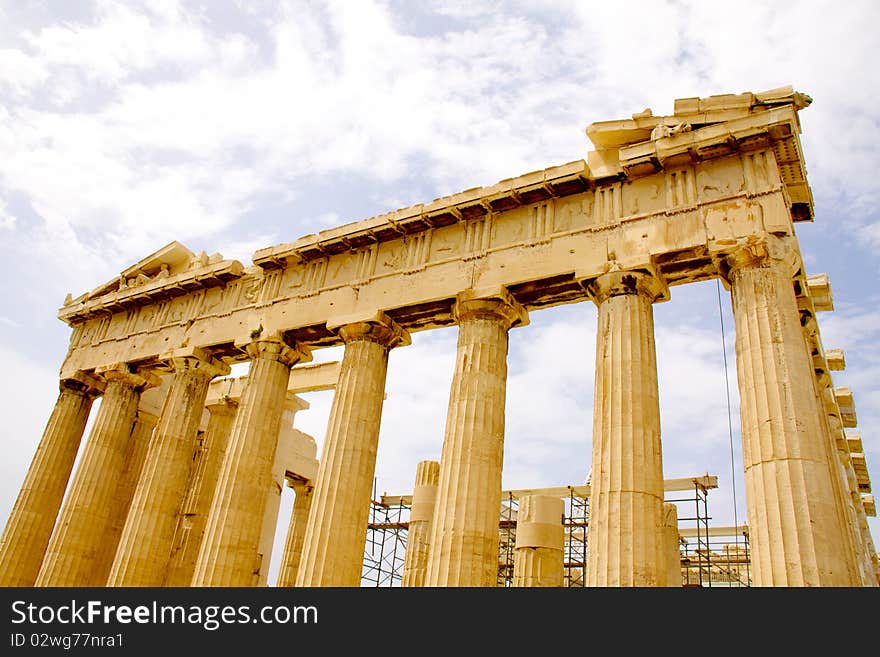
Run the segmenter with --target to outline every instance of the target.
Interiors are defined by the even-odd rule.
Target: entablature
[[[654,272],[671,286],[718,277],[718,253],[748,236],[776,235],[794,239],[791,203],[771,141],[749,152],[733,152],[679,164],[673,169],[629,176],[619,161],[625,147],[592,152],[583,160],[531,173],[336,228],[256,252],[252,268],[218,256],[197,255],[175,242],[124,271],[121,277],[64,306],[58,315],[75,328],[63,371],[89,371],[105,363],[125,361],[141,367],[153,367],[162,353],[182,347],[204,349],[212,356],[231,363],[248,359],[240,347],[257,335],[274,335],[315,348],[340,344],[338,335],[327,326],[347,316],[382,312],[408,332],[455,324],[451,308],[458,294],[473,289],[506,289],[527,311],[591,298],[588,285],[610,267]],[[796,105],[790,98],[778,105],[750,105],[748,116],[736,119],[767,130],[787,120],[793,136],[797,133]],[[661,139],[722,138],[725,124],[707,126]],[[709,107],[701,110],[714,119],[713,111],[733,111]]]
[[[777,175],[789,195],[792,217],[796,221],[812,218],[812,197],[807,185],[802,153],[797,136],[800,130],[796,111],[805,105],[802,94],[783,88],[762,94],[726,95],[698,101],[699,112],[682,109],[675,117],[643,117],[636,120],[614,121],[590,124],[586,132],[601,151],[588,153],[588,158],[506,179],[492,186],[473,188],[462,192],[302,237],[294,242],[261,249],[254,254],[254,263],[266,269],[282,268],[291,263],[301,263],[440,227],[590,190],[596,190],[668,170],[691,166],[700,162],[736,153],[772,150],[779,170]],[[681,125],[687,119],[689,130],[653,138],[651,132],[659,125]],[[747,176],[767,176],[767,171],[746,171]],[[758,160],[751,168],[765,169],[767,162]],[[616,138],[608,139],[609,130]]]
[[[241,276],[244,271],[243,265],[235,260],[224,260],[219,253],[209,256],[204,252],[197,255],[178,242],[174,241],[121,272],[118,277],[75,299],[68,298],[57,314],[60,319],[72,325],[93,317],[111,315],[117,312],[184,295],[197,290],[221,286]]]

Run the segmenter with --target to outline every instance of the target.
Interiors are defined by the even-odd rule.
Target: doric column
[[[192,465],[197,432],[203,411],[209,383],[215,376],[229,373],[230,367],[202,352],[194,353],[190,349],[188,354],[173,353],[167,359],[174,373],[131,505],[108,581],[108,586],[162,586],[166,581],[174,536],[179,524],[181,507]]]
[[[106,581],[109,576],[123,530],[146,457],[152,435],[158,421],[158,417],[140,408],[137,413],[130,438],[126,449],[125,464],[117,484],[106,534],[101,544],[101,550],[95,564],[94,575],[96,581]]]
[[[518,587],[562,587],[564,578],[564,530],[563,526],[564,504],[562,498],[538,495],[530,495],[520,499],[517,516],[513,586]]]
[[[301,558],[311,504],[313,487],[310,483],[296,483],[291,486],[295,492],[295,497],[278,577],[276,586],[281,587],[290,587],[295,586]]]
[[[839,430],[838,438],[836,442],[837,456],[841,471],[841,476],[844,481],[845,491],[849,504],[852,539],[856,553],[857,564],[862,585],[870,587],[878,586],[875,564],[876,553],[859,491],[857,479],[849,450],[849,445],[838,415],[828,414],[828,421],[833,430]]]
[[[662,523],[663,539],[661,547],[662,555],[658,558],[666,564],[666,587],[682,587],[681,564],[677,509],[676,504],[664,502]]]
[[[233,422],[238,406],[238,402],[224,396],[216,403],[206,405],[209,417],[195,471],[190,479],[182,506],[182,511],[166,579],[166,586],[188,587],[192,580],[212,501],[215,493]]]
[[[5,527],[0,543],[0,587],[32,587],[36,581],[65,492],[89,415],[93,400],[103,388],[103,383],[83,374],[79,378],[61,380],[60,393]]]
[[[848,465],[851,470],[851,461],[846,437],[840,416],[840,412],[834,399],[833,391],[829,386],[821,391],[818,403],[820,411],[824,409],[826,414],[823,418],[824,426],[828,434],[825,443],[831,465],[832,481],[837,492],[838,510],[843,533],[848,540],[849,551],[847,555],[852,578],[859,580],[862,585],[875,586],[874,578],[860,528],[857,509],[862,504],[851,493]]]
[[[878,587],[877,571],[875,563],[877,555],[858,488],[856,484],[850,495],[853,511],[853,522],[854,540],[857,550],[857,562],[862,585],[869,587]],[[856,477],[850,461],[844,470],[844,474],[852,485],[856,483]]]
[[[338,327],[338,333],[346,345],[319,465],[297,583],[298,586],[358,586],[360,582],[384,395],[389,349],[409,342],[409,335],[382,313],[369,321],[357,321]]]
[[[527,324],[527,313],[506,290],[489,298],[477,298],[461,295],[452,310],[459,327],[455,370],[450,395],[441,461],[438,495],[431,536],[426,586],[495,586],[497,581],[498,557],[498,530],[500,511],[507,371],[508,330],[513,326]]]
[[[663,485],[658,387],[652,303],[668,294],[664,283],[657,275],[646,271],[609,271],[587,286],[598,308],[590,513],[587,582],[588,586],[664,586],[666,582],[666,560],[661,560]]]
[[[431,524],[435,508],[439,479],[440,464],[435,461],[422,461],[418,463],[417,468],[408,528],[406,550],[401,585],[405,587],[424,587],[428,558]]]
[[[104,586],[107,573],[100,573],[97,568],[102,546],[109,531],[115,512],[116,488],[124,469],[141,392],[148,387],[159,384],[156,376],[146,373],[133,373],[126,364],[102,372],[106,387],[95,422],[76,471],[47,550],[46,556],[36,582],[36,586]]]
[[[209,514],[192,584],[196,586],[255,586],[260,569],[259,546],[268,491],[272,483],[272,472],[291,365],[309,358],[307,348],[300,346],[291,349],[279,338],[266,338],[249,343],[245,348],[252,360],[248,378],[233,425],[215,494]]]
[[[726,257],[727,277],[730,284],[736,329],[736,351],[748,516],[750,529],[753,583],[758,586],[854,586],[846,563],[846,540],[838,518],[832,474],[813,382],[814,370],[804,345],[792,281],[797,259],[782,240],[768,235],[765,240],[741,246]]]

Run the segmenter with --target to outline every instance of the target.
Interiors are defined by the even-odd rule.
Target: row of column
[[[122,368],[102,373],[106,382],[101,409],[64,506],[54,522],[96,388],[81,381],[65,383],[0,545],[0,583],[18,585],[88,583],[122,586],[167,585],[172,560],[194,561],[174,554],[175,536],[181,530],[179,510],[190,474],[187,457],[211,378],[228,370],[205,354],[172,357],[174,379],[147,450],[143,432],[134,432],[139,392],[150,385],[149,376]],[[791,282],[790,260],[771,249],[752,245],[725,258],[735,318],[745,475],[756,585],[853,585],[858,571],[835,478],[828,426],[821,409]],[[592,586],[664,586],[670,578],[669,542],[664,540],[663,476],[652,303],[669,295],[664,282],[650,266],[626,271],[612,262],[607,272],[585,285],[598,307],[591,502],[587,583]],[[458,342],[439,473],[436,498],[432,515],[414,508],[414,536],[430,537],[407,578],[428,586],[493,586],[496,580],[509,328],[528,324],[527,312],[503,289],[489,295],[461,295],[454,305]],[[294,510],[288,548],[302,557],[287,559],[279,582],[301,586],[358,586],[360,579],[389,351],[410,341],[405,331],[382,314],[334,327],[346,346],[314,491]],[[260,570],[260,534],[290,367],[309,357],[305,348],[269,338],[245,346],[252,360],[249,380],[233,422],[191,579],[193,586],[251,586]],[[172,581],[185,582],[186,574],[175,574]]]
[[[792,282],[792,253],[767,244],[740,249],[725,258],[725,274],[730,284],[737,331],[736,347],[741,405],[745,474],[756,584],[784,586],[847,586],[860,583],[848,537],[849,529],[842,514],[828,434],[815,392],[815,377],[805,348]],[[612,264],[607,272],[586,286],[599,309],[593,438],[593,469],[587,579],[590,586],[665,586],[680,583],[676,540],[671,539],[673,510],[664,507],[659,408],[652,303],[669,295],[661,277],[650,267],[623,271]],[[460,330],[433,515],[427,517],[416,494],[410,538],[418,544],[405,564],[406,584],[430,586],[493,586],[496,582],[508,330],[528,322],[526,312],[504,291],[480,298],[461,296],[452,310]],[[345,377],[363,382],[364,394],[353,395],[340,380],[308,525],[298,586],[356,586],[359,580],[377,438],[387,354],[394,341],[385,340],[370,361],[346,339]]]
[[[274,339],[247,346],[254,363],[240,406],[227,399],[208,407],[210,417],[199,459],[194,459],[194,445],[211,378],[229,372],[228,366],[203,353],[168,358],[173,377],[159,417],[138,410],[141,392],[160,383],[157,376],[122,365],[62,383],[61,392],[0,542],[0,585],[17,586],[189,586],[195,579],[196,567],[206,560],[217,566],[240,563],[242,552],[255,552],[253,535],[259,535],[272,479],[272,468],[291,365],[308,353],[304,349],[294,350]],[[98,414],[66,496],[64,496],[94,397],[104,393]],[[238,512],[243,521],[223,531],[215,528],[223,523],[208,511],[227,516]],[[232,481],[240,486],[229,494],[213,496],[219,481]],[[226,533],[233,529],[244,548],[226,550]],[[260,494],[243,498],[239,487],[250,484]],[[215,558],[217,543],[225,541],[221,559]],[[258,559],[254,553],[248,560],[249,573]],[[253,580],[242,577],[240,585],[251,585]],[[235,452],[235,458],[226,458],[226,452]]]

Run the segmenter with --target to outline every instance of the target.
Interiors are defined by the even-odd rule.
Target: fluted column
[[[248,378],[233,425],[215,494],[210,511],[192,582],[192,586],[255,586],[260,569],[259,546],[268,491],[272,483],[272,472],[291,365],[309,358],[306,347],[290,348],[279,338],[269,338],[251,342],[245,348],[252,360]]]
[[[846,563],[846,540],[838,520],[831,468],[813,382],[814,370],[804,345],[792,281],[795,259],[784,242],[769,235],[766,240],[742,247],[726,257],[736,329],[736,351],[747,504],[751,544],[753,584],[759,586],[855,586]]]
[[[313,488],[309,483],[297,483],[292,486],[295,492],[295,498],[288,529],[280,568],[276,586],[281,587],[290,587],[295,586],[301,560],[303,547],[311,504]]]
[[[851,494],[851,484],[847,467],[851,467],[851,461],[845,432],[839,415],[839,411],[831,387],[826,387],[819,394],[818,407],[826,413],[823,420],[827,434],[825,444],[831,466],[832,481],[837,492],[838,511],[843,532],[848,541],[848,551],[847,556],[852,577],[865,586],[876,586],[870,563],[870,559],[865,547],[857,509],[861,507],[861,501]]]
[[[102,545],[108,533],[113,516],[117,484],[123,472],[141,392],[148,387],[159,384],[157,378],[151,374],[131,372],[128,366],[122,365],[103,372],[106,386],[97,417],[77,468],[49,544],[43,564],[36,582],[36,586],[104,586],[105,580],[97,569]]]
[[[661,560],[663,485],[658,387],[652,303],[667,293],[664,284],[656,275],[645,272],[609,271],[590,284],[589,289],[598,308],[590,513],[587,582],[588,586],[666,586],[666,560]]]
[[[198,427],[202,416],[209,383],[215,376],[229,373],[230,367],[202,352],[191,355],[172,355],[168,360],[174,373],[131,505],[108,581],[108,586],[162,586],[166,580],[175,532],[179,527],[181,507],[191,470]]]
[[[877,557],[876,551],[867,521],[867,517],[856,485],[854,492],[849,493],[853,509],[854,539],[857,550],[857,561],[862,586],[877,587],[878,583],[875,561]],[[850,482],[855,483],[855,474],[850,462],[844,469],[844,474]]]
[[[60,393],[5,527],[0,543],[0,586],[33,586],[39,572],[62,502],[89,415],[93,400],[103,387],[96,379],[83,375],[78,379],[65,379],[60,382]]]
[[[432,525],[426,586],[495,586],[497,581],[498,557],[498,531],[500,511],[507,371],[508,331],[513,325],[525,325],[528,320],[526,312],[506,291],[490,298],[476,299],[461,295],[453,310],[459,329],[455,369],[450,395],[442,454],[437,504]]]
[[[681,564],[677,509],[676,504],[664,502],[662,523],[663,539],[661,547],[662,553],[659,558],[666,564],[666,587],[682,587]]]
[[[877,575],[875,566],[876,552],[859,491],[856,474],[853,467],[848,445],[839,417],[832,415],[828,415],[829,423],[833,428],[838,427],[842,437],[837,443],[837,453],[845,488],[852,514],[851,520],[854,533],[852,539],[857,552],[856,558],[862,585],[870,587],[878,586]]]
[[[371,490],[375,468],[389,350],[395,346],[409,343],[408,334],[390,319],[381,314],[370,321],[358,321],[339,327],[337,332],[346,344],[319,466],[297,582],[297,586],[358,586],[360,582],[370,505]]]
[[[520,499],[517,516],[513,586],[518,587],[562,587],[564,578],[564,503],[561,498],[531,494]]]
[[[166,582],[167,586],[187,587],[191,584],[207,521],[238,405],[237,401],[224,397],[214,404],[207,405],[209,419],[196,469],[189,482],[182,506],[181,523],[176,534]]]
[[[146,457],[152,435],[158,421],[158,417],[140,408],[137,413],[131,435],[126,450],[123,469],[117,484],[105,537],[101,542],[100,551],[94,566],[94,580],[106,582],[112,566],[137,485]]]
[[[439,479],[440,464],[435,461],[420,461],[417,466],[407,537],[406,550],[401,585],[405,587],[424,587],[428,558],[431,524],[435,508]]]

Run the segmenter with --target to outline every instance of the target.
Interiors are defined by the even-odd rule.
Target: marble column
[[[168,359],[173,376],[131,505],[108,581],[108,586],[163,586],[166,581],[175,533],[179,525],[181,507],[190,475],[198,428],[203,412],[209,383],[215,376],[229,374],[230,367],[202,352],[189,355],[173,355]]]
[[[877,557],[875,548],[868,524],[848,446],[842,426],[834,423],[839,421],[838,417],[829,415],[829,420],[832,427],[839,426],[843,439],[838,442],[838,455],[847,494],[853,514],[852,519],[854,535],[853,540],[857,550],[857,562],[862,585],[875,588],[878,584],[875,562]]]
[[[278,576],[276,586],[281,587],[290,587],[295,586],[301,560],[303,547],[311,504],[313,487],[310,483],[301,482],[291,485],[295,492],[295,498],[284,548],[281,565]]]
[[[251,342],[245,348],[251,360],[248,382],[243,392],[233,426],[207,522],[192,582],[192,586],[255,586],[261,569],[259,548],[268,490],[272,484],[273,468],[281,420],[284,410],[291,365],[309,358],[308,351],[304,346],[289,347],[280,338],[267,338]]]
[[[862,585],[873,586],[873,577],[869,566],[870,560],[866,551],[859,523],[857,508],[861,506],[860,501],[852,497],[847,467],[852,465],[845,433],[831,387],[826,387],[820,394],[818,405],[820,410],[824,409],[826,414],[823,418],[824,426],[828,434],[825,443],[832,469],[832,479],[837,493],[838,511],[843,532],[847,539],[848,545],[847,555],[852,578],[859,580]]]
[[[508,331],[512,326],[527,324],[527,312],[505,291],[489,298],[471,298],[461,295],[452,310],[459,327],[455,369],[450,395],[442,453],[437,504],[433,520],[425,586],[457,586],[496,587],[498,566],[498,545],[507,371]]]
[[[765,241],[743,246],[726,257],[727,276],[731,289],[736,331],[736,353],[747,505],[750,532],[753,584],[759,586],[855,586],[847,564],[845,547],[847,542],[840,525],[835,504],[835,491],[817,399],[814,393],[814,369],[804,344],[792,281],[797,259],[782,240],[768,235]]]
[[[9,517],[0,541],[0,587],[32,587],[36,581],[63,499],[94,398],[103,390],[103,383],[85,374],[78,378],[61,380],[59,395]]]
[[[233,423],[238,407],[237,401],[224,397],[214,404],[206,405],[209,417],[197,466],[189,482],[182,506],[182,511],[169,566],[166,586],[188,587],[191,583],[213,498],[215,494]]]
[[[440,464],[435,461],[420,461],[417,466],[407,537],[406,550],[401,585],[405,587],[420,587],[424,585],[428,559],[431,524],[435,508],[439,479]]]
[[[666,561],[660,559],[662,539],[663,471],[662,467],[658,385],[654,336],[653,303],[668,293],[662,280],[655,274],[631,271],[610,271],[591,283],[588,287],[598,308],[590,512],[587,586],[666,586]]]
[[[140,408],[137,413],[131,435],[126,449],[125,464],[117,484],[109,522],[105,537],[101,542],[101,549],[96,561],[94,569],[95,580],[105,582],[109,576],[142,469],[144,464],[153,432],[158,422],[158,417]]]
[[[853,503],[855,539],[858,551],[857,560],[862,586],[871,587],[878,587],[878,582],[876,564],[877,555],[873,540],[861,500],[861,496],[856,486],[855,492],[850,494]],[[852,481],[855,482],[855,474],[850,464],[846,472],[847,476],[852,471]]]
[[[392,347],[410,343],[408,334],[382,313],[370,321],[357,321],[338,327],[338,333],[346,345],[319,465],[297,582],[297,586],[359,586],[361,575],[384,394],[389,351]]]
[[[101,373],[107,384],[99,411],[73,479],[47,550],[46,556],[36,582],[36,586],[104,586],[107,574],[99,572],[99,559],[115,513],[116,488],[125,466],[141,393],[146,388],[158,384],[158,378],[148,373],[135,373],[125,364]]]
[[[513,580],[512,585],[516,587],[562,587],[564,578],[564,503],[561,498],[538,495],[531,495],[520,498],[517,517]]]
[[[666,564],[666,587],[681,587],[683,583],[681,571],[680,542],[678,524],[677,508],[675,504],[664,502],[662,523],[663,539],[661,549],[663,554],[658,558]]]

